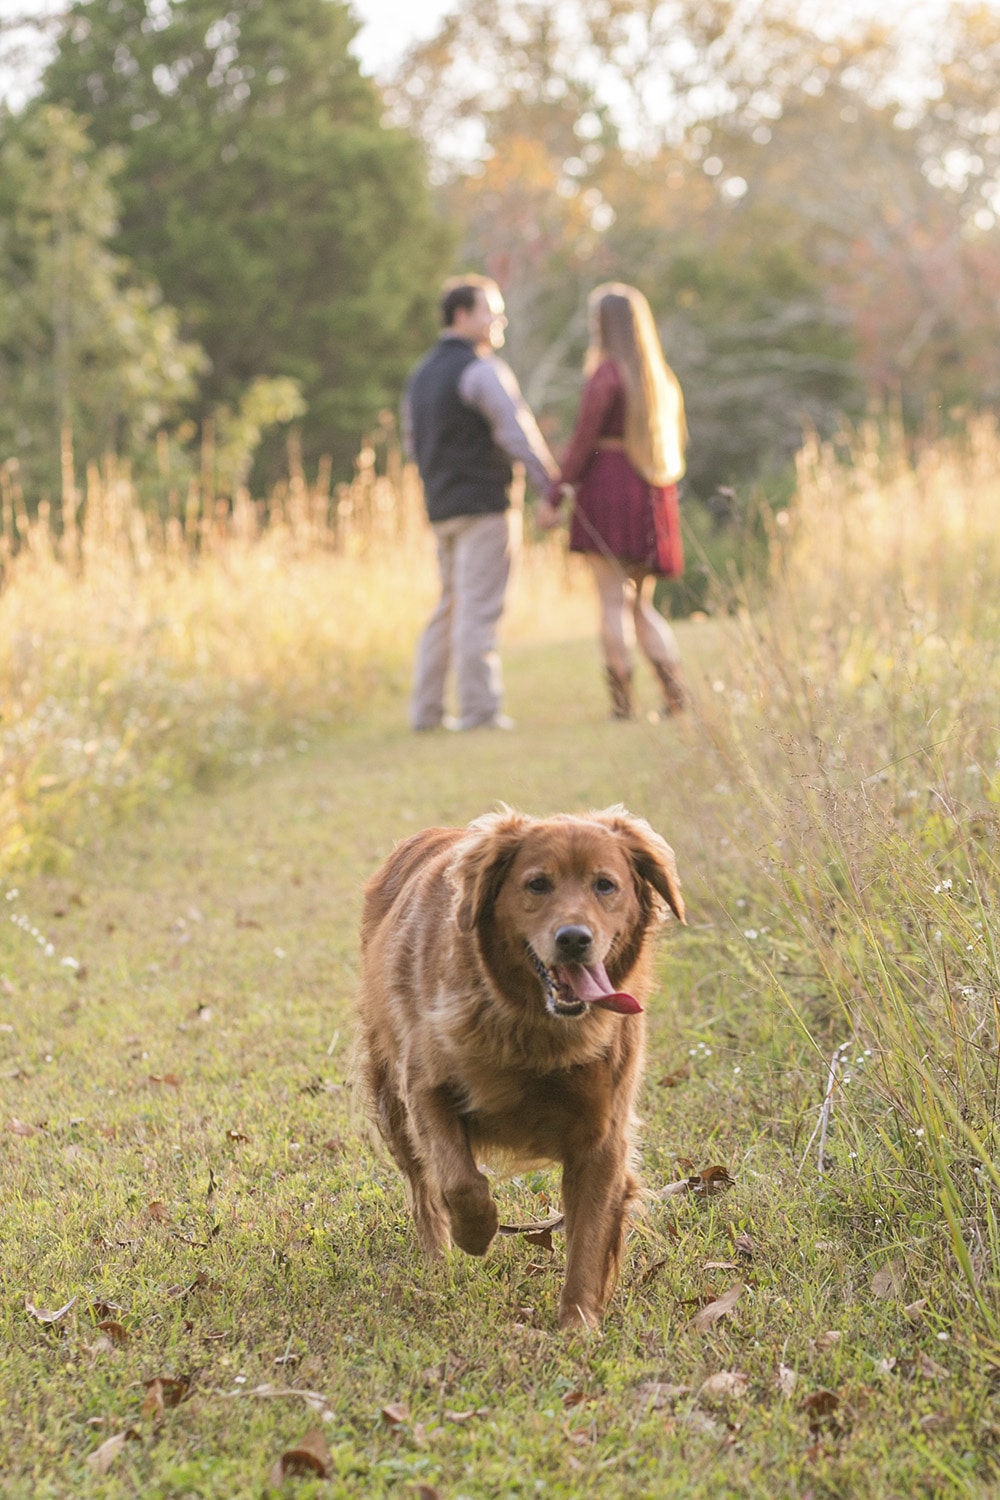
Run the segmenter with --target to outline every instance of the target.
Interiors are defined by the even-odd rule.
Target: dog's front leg
[[[408,1099],[409,1116],[420,1144],[420,1152],[439,1188],[447,1212],[452,1239],[462,1250],[474,1255],[484,1255],[498,1230],[498,1215],[485,1175],[477,1168],[470,1149],[465,1123],[456,1112],[448,1090],[443,1087],[410,1092]]]
[[[560,1300],[559,1319],[561,1329],[598,1328],[605,1303],[616,1283],[625,1240],[627,1208],[638,1191],[638,1181],[628,1169],[628,1148],[624,1135],[613,1133],[595,1150],[565,1161],[562,1187],[567,1239],[566,1277]]]

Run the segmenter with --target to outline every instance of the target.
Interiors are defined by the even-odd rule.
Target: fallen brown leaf
[[[36,1132],[36,1127],[26,1123],[13,1117],[8,1121],[6,1129],[15,1136],[24,1137],[32,1137]]]
[[[333,1471],[332,1457],[323,1431],[318,1427],[312,1427],[305,1434],[298,1444],[281,1455],[271,1470],[270,1481],[273,1486],[280,1486],[288,1477],[316,1476],[329,1480]]]
[[[127,1442],[141,1440],[137,1431],[131,1427],[107,1439],[96,1449],[86,1457],[86,1463],[99,1475],[106,1475],[114,1460]]]
[[[873,1275],[870,1284],[871,1290],[877,1298],[900,1297],[905,1283],[906,1267],[903,1258],[897,1257],[887,1263]]]
[[[553,1252],[553,1242],[551,1229],[547,1228],[542,1230],[529,1232],[525,1237],[525,1243],[540,1247],[550,1252]]]
[[[234,1143],[245,1143],[249,1142],[250,1137],[241,1132],[234,1129],[229,1129],[226,1134],[227,1140]]]
[[[915,1301],[907,1305],[903,1309],[904,1315],[912,1321],[919,1321],[928,1304],[926,1297]]]
[[[181,1086],[182,1080],[180,1076],[173,1073],[169,1073],[164,1075],[148,1075],[148,1081],[153,1084],[162,1084],[176,1089]]]
[[[150,1379],[144,1382],[148,1400],[152,1391],[152,1403],[162,1408],[172,1408],[178,1406],[191,1394],[192,1382],[190,1377],[174,1377],[163,1376]],[[142,1409],[145,1414],[145,1401]]]
[[[916,1356],[914,1364],[917,1372],[926,1378],[938,1380],[951,1379],[951,1373],[944,1367],[938,1364],[921,1350]]]
[[[166,1295],[175,1300],[182,1300],[198,1291],[216,1292],[221,1289],[220,1284],[212,1281],[206,1272],[202,1271],[197,1274],[193,1281],[185,1285],[173,1285],[167,1288]]]
[[[693,1329],[698,1332],[706,1332],[720,1319],[732,1312],[743,1290],[743,1283],[737,1283],[719,1297],[699,1310],[691,1320]]]
[[[46,1310],[37,1308],[30,1300],[26,1299],[25,1304],[26,1310],[40,1323],[51,1326],[59,1322],[77,1302],[79,1298],[75,1295],[58,1310]]]
[[[779,1362],[776,1381],[780,1394],[787,1398],[793,1395],[798,1376],[795,1370]]]
[[[749,1383],[747,1375],[740,1371],[721,1371],[707,1378],[699,1388],[696,1394],[698,1399],[715,1400],[723,1400],[740,1398],[746,1394]]]
[[[150,1218],[157,1222],[169,1222],[171,1218],[170,1210],[165,1203],[159,1200],[154,1200],[147,1205],[147,1213]]]
[[[659,1080],[660,1086],[667,1088],[673,1088],[686,1081],[690,1078],[690,1065],[685,1063],[672,1073],[666,1075]]]
[[[654,1381],[641,1384],[637,1389],[636,1394],[639,1400],[651,1410],[660,1410],[691,1393],[691,1386]]]
[[[155,1424],[161,1420],[165,1411],[162,1383],[158,1378],[146,1383],[146,1390],[140,1410],[140,1415],[143,1420],[150,1420]]]
[[[564,1393],[561,1399],[564,1408],[569,1409],[574,1407],[580,1404],[587,1399],[585,1391],[575,1389]]]
[[[409,1409],[404,1403],[392,1403],[381,1408],[381,1415],[383,1419],[390,1428],[395,1429],[409,1421]]]
[[[668,1198],[688,1192],[690,1189],[690,1183],[688,1178],[683,1179],[669,1184],[659,1190],[658,1196],[664,1198]]]
[[[95,1321],[110,1320],[115,1319],[116,1315],[122,1312],[121,1305],[102,1300],[90,1304],[90,1312]]]
[[[110,1319],[105,1319],[97,1324],[97,1328],[115,1344],[123,1345],[128,1342],[129,1336],[127,1329],[120,1322]]]
[[[725,1191],[734,1186],[736,1182],[730,1175],[726,1167],[719,1165],[713,1165],[690,1177],[689,1183],[692,1194],[704,1196],[713,1196]]]
[[[699,1409],[695,1408],[682,1416],[684,1424],[700,1435],[711,1437],[719,1437],[724,1433],[725,1429],[720,1422]]]
[[[806,1396],[800,1403],[799,1409],[809,1416],[811,1427],[819,1426],[830,1419],[838,1409],[840,1405],[840,1396],[835,1392],[828,1389],[820,1388]]]
[[[744,1232],[733,1236],[733,1243],[734,1251],[740,1256],[745,1259],[752,1259],[755,1253],[755,1245],[750,1235]]]

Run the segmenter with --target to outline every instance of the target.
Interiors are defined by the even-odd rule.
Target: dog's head
[[[645,821],[616,806],[593,814],[536,819],[505,809],[474,821],[457,847],[448,872],[455,889],[455,918],[460,931],[476,932],[493,974],[532,970],[547,1008],[553,1016],[582,1016],[590,1005],[626,1013],[642,1009],[638,1002],[618,988],[636,968],[650,924],[669,907],[683,923],[684,907],[672,849]]]

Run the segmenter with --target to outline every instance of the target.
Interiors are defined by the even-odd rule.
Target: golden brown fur
[[[477,1160],[560,1163],[567,1241],[566,1277],[560,1304],[561,1327],[596,1326],[618,1276],[628,1204],[639,1188],[631,1169],[633,1104],[643,1062],[643,1015],[618,1013],[576,1000],[576,986],[556,989],[544,974],[577,975],[589,964],[615,989],[645,1000],[650,988],[653,929],[667,904],[683,922],[683,904],[672,850],[646,823],[616,807],[599,813],[538,820],[507,810],[478,819],[466,829],[429,828],[399,845],[366,887],[361,933],[363,969],[356,1054],[377,1123],[407,1181],[417,1231],[426,1250],[437,1255],[453,1242],[471,1254],[484,1255],[497,1230],[498,1214]]]

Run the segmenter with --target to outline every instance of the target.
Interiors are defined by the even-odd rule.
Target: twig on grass
[[[564,1227],[564,1215],[558,1213],[546,1220],[530,1221],[523,1224],[499,1224],[497,1232],[503,1236],[508,1236],[557,1231]]]
[[[826,1140],[833,1109],[833,1097],[837,1081],[837,1069],[844,1054],[851,1045],[849,1041],[839,1045],[834,1051],[829,1064],[826,1088],[820,1111],[819,1119],[806,1147],[797,1173],[800,1177],[814,1142],[819,1135],[819,1143],[817,1159],[817,1173],[822,1176],[824,1169],[824,1157]]]

